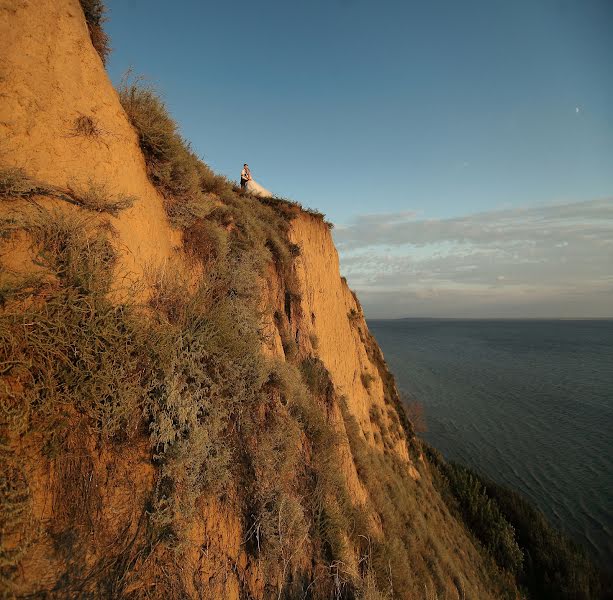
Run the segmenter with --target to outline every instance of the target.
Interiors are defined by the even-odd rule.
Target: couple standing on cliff
[[[241,188],[250,194],[262,197],[272,197],[272,193],[259,184],[253,180],[250,170],[246,162],[241,172],[240,181]]]

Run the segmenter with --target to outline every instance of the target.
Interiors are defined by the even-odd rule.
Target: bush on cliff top
[[[118,89],[120,100],[139,137],[139,143],[144,155],[149,177],[164,197],[166,209],[173,225],[179,228],[189,227],[196,218],[203,217],[212,211],[211,198],[218,204],[233,206],[246,200],[276,217],[271,230],[275,230],[280,221],[290,221],[302,211],[323,221],[324,215],[320,212],[303,208],[299,203],[281,198],[257,198],[246,193],[223,176],[215,174],[193,151],[187,141],[181,136],[177,125],[157,92],[138,78],[132,79],[129,72]]]

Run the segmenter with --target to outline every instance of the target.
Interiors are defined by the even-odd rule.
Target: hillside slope
[[[152,148],[147,131],[168,117],[149,91],[129,86],[117,95],[91,42],[79,0],[5,0],[0,10],[0,40],[2,100],[0,174],[1,354],[0,587],[6,597],[211,598],[514,598],[518,591],[443,500],[399,401],[395,385],[355,297],[340,276],[336,250],[323,217],[282,199],[257,200],[215,175],[189,152],[171,125],[163,131],[165,146]]]

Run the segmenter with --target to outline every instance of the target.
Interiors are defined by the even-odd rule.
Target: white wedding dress
[[[274,196],[271,192],[256,182],[252,179],[247,181],[246,186],[246,191],[251,194],[260,197],[268,198]]]

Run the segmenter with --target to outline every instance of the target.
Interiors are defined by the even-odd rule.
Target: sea
[[[584,546],[597,562],[609,570],[613,564],[613,320],[472,320],[402,319],[368,321],[400,388],[411,400],[421,402],[425,409],[427,432],[420,434],[447,458],[470,467],[493,480],[519,491],[539,507],[553,525]]]

